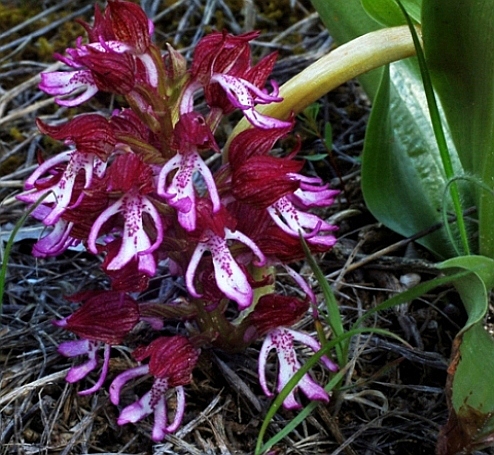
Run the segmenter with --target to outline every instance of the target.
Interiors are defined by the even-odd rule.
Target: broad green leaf
[[[361,0],[311,0],[314,7],[319,14],[322,21],[337,44],[341,45],[357,37],[382,27],[368,15],[361,4]],[[373,99],[378,88],[382,70],[378,69],[370,72],[360,77],[359,80],[368,96]]]
[[[374,216],[389,228],[405,236],[410,236],[441,222],[445,190],[447,182],[443,169],[431,124],[418,66],[415,59],[390,64],[389,70],[384,72],[382,82],[374,102],[366,133],[362,165],[362,189],[367,206]],[[422,239],[421,243],[442,258],[451,257],[455,251],[446,235],[445,229],[441,229]],[[457,174],[462,174],[461,166],[457,157],[454,153],[454,146],[450,144],[454,169]]]
[[[416,23],[421,24],[421,20],[422,0],[402,0],[402,3],[405,8],[410,16]]]
[[[406,24],[406,21],[400,9],[394,0],[361,0],[363,8],[375,21],[385,26],[397,26]],[[421,17],[421,6],[422,0],[402,0],[403,5],[412,19],[417,23],[420,23]]]
[[[494,390],[491,386],[491,380],[494,375],[494,338],[484,327],[484,320],[489,304],[488,291],[494,286],[494,260],[480,256],[456,257],[437,266],[451,273],[466,269],[472,273],[459,279],[454,283],[468,314],[468,322],[455,338],[451,363],[448,370],[450,377],[447,388],[451,404],[449,420],[439,435],[437,455],[447,455],[459,453],[467,453],[494,445]]]
[[[492,30],[494,19],[494,2],[480,2],[476,0],[423,0],[423,17],[422,21],[424,46],[426,56],[436,90],[439,95],[460,158],[466,173],[481,179],[490,189],[494,188],[494,37]],[[479,252],[494,259],[494,204],[490,193],[478,189],[477,194],[477,202],[479,217]]]
[[[362,182],[365,200],[373,215],[387,226],[408,237],[443,221],[442,210],[450,207],[442,201],[447,182],[430,123],[427,105],[422,89],[422,83],[418,67],[415,63],[408,61],[391,64],[390,74],[384,76],[380,92],[380,100],[376,99],[377,79],[375,75],[371,80],[362,81],[365,90],[375,102],[369,123],[362,165]],[[312,0],[331,35],[340,43],[378,27],[378,23],[369,17],[358,0],[344,2],[321,0]],[[444,230],[426,237],[422,243],[442,258],[450,257],[456,253]],[[420,0],[410,0],[405,2],[409,11],[416,17],[420,8]],[[461,175],[463,171],[450,140],[450,148],[456,175]],[[462,190],[465,206],[472,201],[467,189]]]

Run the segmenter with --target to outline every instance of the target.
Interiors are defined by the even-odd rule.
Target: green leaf
[[[311,161],[320,161],[328,157],[328,154],[326,153],[322,153],[320,154],[308,155],[304,155],[303,158],[304,160]]]
[[[311,104],[304,109],[300,115],[299,113],[299,116],[303,121],[304,117],[309,120],[311,122],[315,122],[319,113],[320,107],[320,103],[316,102]]]
[[[394,0],[361,0],[363,8],[375,21],[385,26],[397,26],[406,24],[404,16]],[[410,16],[415,22],[420,23],[421,15],[421,6],[422,0],[403,0],[402,3]]]
[[[466,172],[479,178],[492,189],[494,187],[494,35],[491,30],[494,19],[494,2],[480,2],[476,0],[423,0],[423,36],[425,53],[435,87],[441,101],[461,161]],[[492,196],[487,192],[478,190],[476,194],[479,217],[479,253],[494,259],[494,207]]]
[[[457,269],[464,270],[472,272],[472,275],[465,276],[460,278],[455,281],[455,286],[460,292],[466,310],[468,314],[468,320],[462,331],[466,330],[474,324],[482,322],[488,310],[488,304],[486,290],[494,288],[494,260],[483,256],[472,256],[463,256],[447,260],[437,265],[439,269],[458,271]]]
[[[460,453],[467,453],[494,445],[494,389],[489,385],[494,374],[494,340],[484,327],[484,319],[488,309],[489,302],[488,291],[494,286],[494,260],[480,256],[456,257],[437,266],[449,273],[455,273],[459,270],[471,271],[469,275],[456,279],[455,284],[468,313],[468,322],[456,337],[453,346],[452,361],[448,369],[450,377],[447,384],[447,390],[451,404],[449,420],[439,434],[437,455],[446,455]]]
[[[422,0],[402,0],[402,3],[410,17],[418,24],[422,23],[421,22]]]
[[[420,73],[415,58],[391,64],[385,72],[374,103],[368,124],[364,147],[362,166],[362,189],[367,206],[374,216],[389,228],[405,236],[410,236],[441,222],[444,202],[444,194],[447,183],[431,124],[426,100],[422,88]],[[440,257],[445,258],[454,256],[454,249],[443,228],[423,238],[420,242]],[[454,147],[450,142],[453,166],[456,174],[462,174],[461,165],[454,151]]]

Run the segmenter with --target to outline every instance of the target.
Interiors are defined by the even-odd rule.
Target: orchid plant
[[[68,371],[67,382],[95,381],[79,394],[92,394],[104,386],[110,373],[111,346],[122,344],[137,325],[145,324],[154,334],[150,343],[133,350],[134,366],[112,378],[109,388],[110,401],[121,408],[117,424],[124,425],[154,415],[153,440],[160,441],[179,427],[184,416],[186,389],[202,351],[212,346],[234,353],[265,337],[260,352],[258,374],[262,391],[271,398],[273,388],[265,371],[270,353],[275,349],[279,363],[276,388],[288,409],[301,408],[300,392],[311,400],[328,402],[328,391],[306,370],[317,360],[335,375],[330,383],[341,380],[345,358],[336,340],[326,344],[292,327],[309,311],[317,315],[315,297],[307,283],[289,264],[305,257],[305,244],[311,253],[327,252],[335,243],[335,227],[317,214],[332,204],[338,193],[316,176],[306,175],[295,151],[272,152],[274,145],[291,133],[296,114],[330,90],[351,78],[418,53],[421,69],[415,60],[405,60],[362,77],[361,82],[373,102],[362,161],[362,185],[366,204],[377,219],[406,237],[442,222],[444,227],[419,241],[444,261],[436,266],[451,275],[468,312],[468,321],[455,340],[447,387],[450,419],[439,435],[438,454],[464,453],[494,444],[494,395],[490,386],[478,387],[494,370],[494,341],[484,324],[494,280],[492,217],[492,69],[494,58],[490,32],[494,8],[474,1],[418,0],[384,0],[312,1],[334,38],[344,44],[280,87],[269,77],[277,57],[273,53],[252,65],[249,43],[258,35],[254,31],[238,36],[213,31],[196,45],[191,65],[169,45],[163,53],[152,41],[153,25],[137,5],[123,0],[109,0],[104,12],[96,8],[93,25],[83,23],[88,38],[57,57],[69,70],[42,74],[40,87],[62,106],[73,107],[85,103],[101,91],[118,96],[124,106],[107,115],[86,112],[56,126],[37,120],[39,131],[66,144],[69,150],[40,163],[17,198],[32,206],[33,216],[45,225],[48,233],[33,246],[35,257],[55,256],[76,245],[104,258],[101,267],[112,285],[107,290],[84,290],[68,299],[82,303],[75,312],[54,324],[79,336],[58,346],[62,356],[86,358]],[[164,270],[184,280],[184,294],[171,301],[147,301],[142,296],[152,279]],[[274,290],[275,268],[284,268],[306,297],[283,296]],[[121,390],[141,376],[153,379],[149,391],[133,403],[126,402]],[[244,115],[223,146],[218,143],[218,127],[223,118],[235,111]],[[295,341],[318,353],[304,366],[297,357]],[[478,220],[466,222],[461,209],[472,203],[478,207]],[[167,404],[172,391],[176,394],[176,413],[170,418]],[[448,281],[443,276],[422,287],[425,291]],[[441,99],[442,111],[437,109],[432,85]],[[336,346],[338,362],[331,360],[330,347]],[[429,108],[421,90],[424,76]],[[384,305],[403,303],[397,297]],[[453,212],[456,223],[447,229]],[[335,336],[351,337],[338,329]]]
[[[260,113],[258,106],[282,102],[277,83],[268,80],[277,56],[271,53],[254,65],[251,61],[250,42],[258,35],[255,31],[238,36],[215,31],[198,42],[190,67],[184,57],[169,45],[164,53],[152,42],[153,24],[138,5],[121,0],[109,0],[104,12],[96,6],[93,25],[82,23],[88,39],[79,38],[75,46],[56,58],[69,69],[41,75],[40,89],[54,97],[59,106],[78,107],[102,91],[120,97],[123,106],[106,115],[99,112],[80,114],[59,125],[37,120],[39,131],[65,144],[68,150],[41,162],[17,198],[33,207],[33,216],[47,227],[47,234],[34,245],[33,255],[40,258],[55,256],[74,246],[103,257],[101,268],[110,281],[110,289],[86,289],[68,299],[81,303],[74,313],[53,323],[79,337],[58,346],[61,355],[82,359],[67,373],[67,382],[94,381],[78,394],[90,395],[104,386],[110,374],[111,347],[122,344],[137,324],[146,324],[155,334],[151,342],[132,351],[136,365],[112,378],[109,388],[111,402],[121,407],[118,424],[134,423],[153,414],[152,440],[159,441],[179,427],[184,416],[186,389],[202,350],[212,346],[234,352],[265,336],[259,359],[259,379],[266,396],[273,396],[265,370],[270,351],[276,351],[280,364],[276,388],[279,392],[300,368],[295,343],[305,345],[315,352],[322,348],[319,340],[292,328],[317,303],[308,284],[289,264],[305,257],[300,235],[313,253],[328,251],[334,244],[336,228],[311,210],[330,207],[338,193],[315,176],[304,175],[303,162],[296,158],[296,150],[280,155],[271,152],[275,144],[291,132],[295,117],[290,114],[281,119]],[[165,270],[185,282],[184,294],[173,301],[146,301],[138,296],[148,289],[150,280]],[[222,118],[236,111],[241,113],[250,127],[233,135],[222,152],[215,135]],[[273,289],[275,267],[283,267],[300,288],[303,298],[280,295]],[[152,378],[151,389],[132,404],[122,398],[121,390],[141,376]],[[297,387],[309,400],[329,401],[329,394],[306,372]],[[301,406],[294,389],[283,402],[286,408],[295,409]],[[176,395],[176,411],[170,419],[167,403],[172,390]],[[321,363],[334,373],[339,366],[325,355]],[[220,165],[208,157],[223,156]]]

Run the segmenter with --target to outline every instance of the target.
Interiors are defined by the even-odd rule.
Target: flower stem
[[[284,99],[280,102],[257,107],[259,113],[281,119],[285,119],[292,113],[297,114],[321,97],[330,91],[349,80],[369,71],[395,61],[416,55],[411,33],[406,25],[392,28],[381,29],[361,36],[337,48],[321,58],[281,86],[279,95]],[[244,117],[237,125],[230,136],[226,145],[224,154],[228,154],[228,145],[237,134],[251,126]]]

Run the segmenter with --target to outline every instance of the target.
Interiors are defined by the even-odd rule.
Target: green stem
[[[284,98],[282,102],[256,107],[260,113],[277,118],[286,118],[292,113],[297,114],[327,93],[345,82],[371,70],[395,61],[416,55],[413,41],[408,26],[401,26],[374,31],[357,38],[337,48],[321,58],[280,87],[280,97]],[[230,141],[241,132],[251,126],[244,117],[237,125],[230,136],[224,150],[226,161]]]
[[[212,310],[206,310],[204,301],[198,299],[193,302],[197,309],[197,314],[195,318],[199,328],[199,334],[195,336],[197,346],[206,345],[211,345],[221,349],[226,352],[234,353],[243,351],[252,341],[246,342],[244,338],[245,331],[248,326],[242,325],[237,326],[231,323],[224,313],[226,305],[229,303],[225,300]]]

